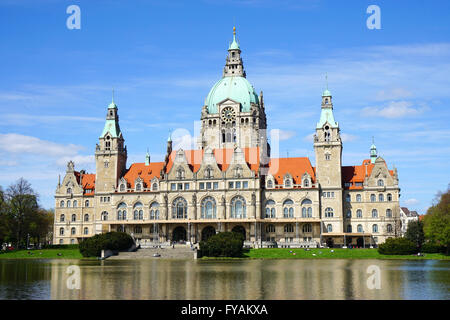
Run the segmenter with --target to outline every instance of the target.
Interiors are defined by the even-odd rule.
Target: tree
[[[450,184],[449,187],[445,193],[438,193],[437,197],[436,197],[438,201],[435,201],[435,204],[428,209],[424,221],[424,229],[426,238],[435,243],[441,246],[446,247],[446,253],[448,256],[450,249]]]
[[[408,223],[407,230],[405,234],[405,238],[406,238],[415,244],[418,249],[419,250],[420,250],[425,240],[425,236],[423,228],[423,222],[419,220],[415,220],[417,221],[411,221]]]

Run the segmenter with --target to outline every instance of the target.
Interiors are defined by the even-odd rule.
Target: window
[[[248,188],[248,181],[244,181],[243,184],[243,188],[246,189]]]
[[[212,219],[216,218],[216,202],[214,198],[209,196],[205,198],[204,198],[201,204],[201,218],[204,219]]]
[[[63,244],[64,240],[63,242],[63,239],[60,239],[59,242],[59,244]]]
[[[290,199],[288,199],[283,202],[283,217],[286,218],[293,218],[294,216],[294,202]]]
[[[213,182],[213,189],[216,190],[218,189],[219,183],[217,182]]]
[[[241,183],[242,182],[239,181],[235,182],[235,185],[236,189],[240,189],[241,187]]]
[[[71,235],[75,235],[76,233],[76,229],[77,228],[73,227],[71,229]]]
[[[275,203],[276,205],[275,201],[271,200],[268,200],[266,203],[266,218],[275,218],[276,216],[276,212]]]
[[[123,183],[121,184],[120,185],[119,191],[120,190],[122,192],[124,192],[126,188],[125,184]]]
[[[67,194],[71,194],[72,193],[72,189],[71,188],[67,188]]]
[[[205,178],[208,179],[213,177],[213,169],[211,167],[207,167],[204,172]]]
[[[347,182],[343,185],[346,187],[351,187],[352,185],[352,183],[351,182]]]
[[[357,211],[357,218],[362,218],[362,211],[363,210],[359,209]]]
[[[89,200],[86,200],[85,203],[85,207],[89,207]]]
[[[75,244],[75,239],[71,239],[71,244]]]
[[[187,202],[184,198],[180,197],[178,197],[173,201],[172,208],[172,218],[175,219],[186,219],[187,217]]]
[[[60,207],[63,208],[64,207],[64,203],[66,203],[62,200],[61,202],[60,200]]]
[[[346,196],[346,201],[349,202],[351,201],[351,196],[352,195],[348,194]]]
[[[375,194],[371,194],[370,198],[371,202],[376,202],[376,195]]]
[[[290,188],[292,184],[291,181],[291,179],[286,177],[285,180],[285,188]]]
[[[65,222],[65,216],[66,215],[62,214],[60,216],[60,222]]]
[[[141,183],[137,183],[135,188],[137,192],[138,191],[141,191]]]
[[[75,222],[76,220],[76,214],[72,214],[71,219],[72,222]]]
[[[331,159],[331,155],[328,153],[326,153],[325,156],[325,160],[330,160]]]
[[[246,218],[246,206],[244,198],[243,198],[240,196],[235,196],[231,201],[231,218]]]
[[[356,202],[361,202],[361,196],[362,195],[358,194],[356,196]]]
[[[64,234],[64,228],[60,228],[59,231],[59,235],[63,236]]]
[[[133,214],[134,220],[142,220],[143,218],[143,206],[141,202],[137,202],[134,206]]]
[[[309,180],[308,179],[304,179],[303,181],[303,185],[305,188],[309,187]]]
[[[351,210],[347,210],[346,215],[347,218],[351,218],[352,216]]]
[[[75,201],[74,199],[73,203],[73,207],[76,208],[78,204],[76,199]]]
[[[107,221],[108,219],[108,212],[104,211],[103,213],[102,211],[101,217],[103,221]]]
[[[377,182],[377,185],[380,186],[384,186],[384,181],[381,179],[380,178]]]
[[[199,189],[202,190],[204,189],[205,185],[203,182],[200,182],[199,185]]]
[[[89,231],[87,227],[85,227],[83,233],[84,235],[88,235],[89,233]]]
[[[358,224],[357,227],[357,231],[358,233],[362,233],[363,232],[363,228],[361,224]]]
[[[84,221],[87,222],[89,221],[89,214],[85,214],[84,217]]]
[[[134,233],[139,234],[143,233],[142,232],[142,227],[140,226],[135,226],[134,229]]]
[[[184,190],[189,190],[189,183],[184,183]]]
[[[351,225],[347,225],[347,233],[351,233],[352,231],[352,226]]]
[[[290,233],[294,232],[294,229],[292,224],[286,224],[284,227],[284,232],[286,233]]]
[[[266,232],[269,233],[274,233],[275,231],[275,226],[273,224],[269,224],[266,228]]]
[[[378,218],[378,213],[377,209],[373,209],[372,212],[372,218]]]
[[[312,227],[310,223],[306,224],[304,224],[302,228],[303,233],[311,233],[312,231]]]
[[[176,184],[175,183],[171,183],[171,191],[175,191],[176,189]]]
[[[390,233],[393,231],[392,225],[390,224],[388,224],[387,227],[387,232]]]
[[[333,209],[328,207],[328,208],[325,209],[325,217],[328,218],[332,218],[334,214],[333,211]]]
[[[151,234],[155,234],[159,233],[159,226],[156,224],[154,224],[150,226],[150,232]]]
[[[179,179],[184,179],[185,173],[184,169],[180,167],[179,167],[176,172],[176,178]]]
[[[333,225],[329,224],[327,226],[327,232],[332,232],[333,228],[332,230],[332,226]]]
[[[304,218],[308,217],[308,218],[312,217],[312,209],[311,204],[312,206],[312,201],[309,199],[305,199],[301,202],[302,210],[302,217]]]
[[[239,178],[242,177],[243,170],[241,166],[236,166],[234,169],[234,176],[235,178]]]
[[[150,218],[151,220],[155,220],[159,219],[159,203],[157,202],[153,202],[150,207]]]
[[[372,227],[372,232],[374,233],[378,233],[378,225],[376,224],[375,223]]]
[[[126,220],[126,219],[127,210],[126,212],[127,205],[123,202],[118,205],[117,218],[119,220]]]
[[[234,182],[229,182],[229,188],[232,189],[234,188]]]
[[[67,202],[67,206],[68,208],[71,207],[71,202],[69,199]]]
[[[153,183],[152,188],[153,191],[157,191],[158,189],[158,184],[157,183]]]
[[[392,201],[392,194],[388,193],[390,194],[387,194],[387,200],[388,202]]]
[[[267,179],[267,188],[273,188],[273,182],[270,178],[268,181]]]
[[[379,194],[379,202],[383,202],[384,200],[384,195],[383,194]]]
[[[177,186],[177,190],[182,190],[183,188],[183,184],[182,183],[178,183]]]
[[[392,210],[391,209],[387,209],[386,212],[386,217],[388,218],[392,218]]]
[[[109,163],[110,162],[106,161],[104,163],[104,168],[108,168],[109,167]]]

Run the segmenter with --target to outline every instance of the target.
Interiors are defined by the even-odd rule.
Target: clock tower
[[[236,29],[233,27],[233,39],[228,48],[228,52],[222,78],[213,86],[208,95],[203,106],[201,116],[201,133],[198,142],[198,146],[203,149],[209,147],[213,149],[220,148],[233,148],[238,147],[242,148],[255,147],[260,147],[266,151],[267,145],[266,131],[267,125],[262,93],[258,96],[254,88],[246,78],[246,74],[241,56],[240,46],[236,38]]]

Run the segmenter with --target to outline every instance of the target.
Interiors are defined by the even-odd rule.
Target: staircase
[[[185,246],[175,246],[175,248],[170,247],[168,248],[151,248],[139,249],[134,252],[120,252],[118,255],[109,257],[108,260],[122,260],[145,259],[195,259],[195,251],[190,248]],[[153,254],[159,254],[161,257],[154,257]]]

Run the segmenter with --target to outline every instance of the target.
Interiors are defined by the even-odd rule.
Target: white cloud
[[[393,88],[391,89],[383,90],[379,91],[376,95],[376,99],[384,101],[389,100],[395,100],[409,98],[413,95],[412,92],[407,90],[403,88]]]
[[[390,101],[386,106],[382,107],[366,107],[362,109],[362,115],[366,117],[372,117],[395,118],[399,118],[411,116],[415,116],[421,114],[430,109],[429,107],[425,106],[413,106],[413,103],[406,101]]]
[[[341,137],[343,142],[350,142],[355,140],[359,138],[357,136],[345,133],[341,133]]]
[[[406,200],[402,203],[405,205],[408,206],[415,206],[419,204],[420,203],[419,200],[418,200],[414,198],[411,198]]]
[[[296,132],[294,131],[290,131],[278,129],[273,129],[271,130],[270,131],[270,135],[271,141],[278,138],[279,141],[289,140],[290,139],[296,135]]]

